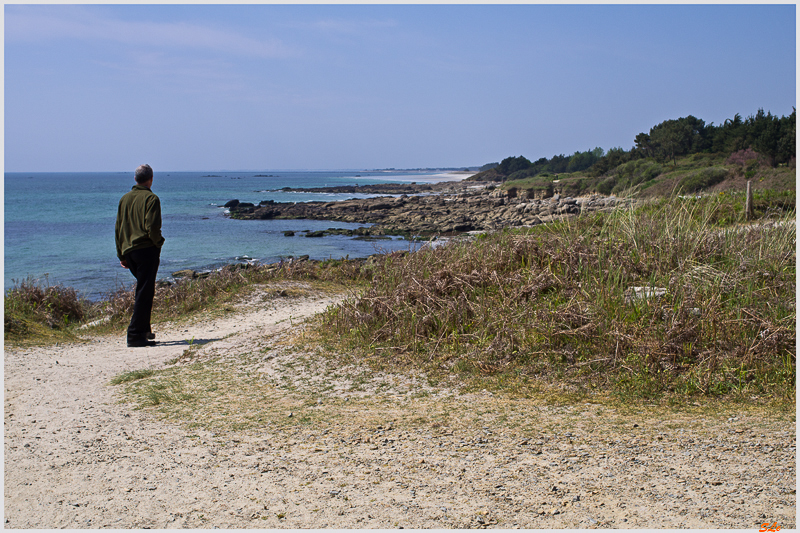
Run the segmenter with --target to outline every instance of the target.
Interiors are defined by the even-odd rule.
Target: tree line
[[[577,151],[570,156],[556,155],[551,158],[541,158],[533,162],[522,156],[509,157],[498,163],[486,165],[481,169],[494,168],[497,173],[517,179],[549,173],[554,174],[584,171],[590,176],[599,177],[629,161],[650,158],[660,162],[676,164],[676,157],[699,153],[720,153],[731,154],[740,150],[751,149],[764,157],[765,161],[773,167],[790,161],[796,157],[796,108],[791,115],[779,117],[761,109],[755,114],[744,119],[738,113],[731,119],[726,119],[722,125],[708,124],[692,115],[664,121],[652,127],[649,132],[636,135],[632,149],[613,148],[606,152],[601,148],[581,152]]]

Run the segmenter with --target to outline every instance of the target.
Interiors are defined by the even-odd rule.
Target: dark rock
[[[190,269],[183,269],[185,270],[180,270],[172,273],[172,276],[176,278],[184,278],[182,277],[196,278],[198,274],[194,271]]]
[[[328,235],[337,235],[352,236],[355,234],[355,230],[346,229],[342,228],[329,228],[324,232]]]
[[[382,184],[369,191],[390,194],[418,195],[392,198],[386,196],[330,202],[286,202],[262,201],[258,206],[246,207],[253,204],[242,204],[230,210],[229,217],[239,219],[310,219],[374,225],[353,230],[331,229],[324,231],[305,231],[307,237],[320,237],[327,235],[370,236],[385,235],[419,236],[423,238],[442,233],[457,234],[469,231],[485,231],[501,229],[505,227],[540,224],[585,212],[607,208],[627,201],[596,195],[576,199],[557,195],[550,198],[524,198],[524,193],[510,198],[504,190],[468,189],[470,182],[453,182],[434,185]],[[369,192],[364,187],[346,186],[342,188],[307,189],[318,192],[329,190],[336,192],[344,191]],[[427,188],[438,194],[423,194]]]
[[[228,208],[229,208],[235,207],[240,203],[238,199],[233,199],[235,200],[231,200],[226,203],[225,203],[223,207]]]
[[[283,232],[284,236],[288,237],[292,237],[295,236],[295,232],[293,231],[288,230]]]

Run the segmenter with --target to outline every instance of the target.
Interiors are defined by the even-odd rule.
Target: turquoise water
[[[310,187],[416,181],[425,182],[440,179],[437,175],[421,172],[316,171],[312,172],[156,172],[152,189],[161,199],[164,238],[159,278],[168,280],[171,272],[185,268],[197,270],[212,269],[229,263],[250,259],[272,263],[288,256],[310,255],[311,259],[362,257],[381,251],[409,249],[410,242],[400,239],[370,242],[343,236],[308,238],[299,233],[294,237],[285,237],[282,232],[338,228],[358,228],[358,224],[305,220],[271,220],[245,221],[226,218],[222,205],[232,199],[255,203],[271,199],[279,202],[328,201],[358,197],[352,194],[291,193],[279,190],[284,187]],[[131,286],[134,278],[118,264],[114,242],[114,226],[118,201],[134,184],[132,172],[106,173],[4,173],[4,285],[7,290],[16,282],[30,277],[49,283],[74,287],[91,300],[101,298],[121,285]]]

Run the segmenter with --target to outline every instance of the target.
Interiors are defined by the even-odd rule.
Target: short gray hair
[[[149,164],[143,164],[138,167],[135,171],[135,181],[138,183],[145,183],[149,181],[153,178],[153,171]]]

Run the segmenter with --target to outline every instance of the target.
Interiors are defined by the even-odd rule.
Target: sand
[[[553,406],[534,399],[509,400],[487,392],[465,393],[412,376],[370,375],[374,386],[346,387],[347,375],[366,375],[356,364],[337,369],[327,386],[307,393],[299,383],[295,394],[312,394],[321,407],[348,405],[352,416],[281,429],[277,426],[219,433],[187,427],[186,421],[162,419],[157,412],[120,401],[120,387],[108,385],[113,376],[135,369],[159,368],[183,355],[191,341],[195,358],[228,359],[246,352],[259,354],[264,381],[279,383],[294,363],[292,378],[317,372],[313,363],[284,348],[300,321],[338,302],[341,296],[273,298],[269,306],[243,305],[235,314],[192,323],[157,327],[159,347],[128,349],[123,337],[87,337],[89,342],[49,347],[5,350],[4,449],[4,524],[6,528],[589,528],[759,528],[765,521],[785,529],[796,527],[796,447],[794,414],[732,407],[715,411],[657,410],[624,413],[600,404]]]

